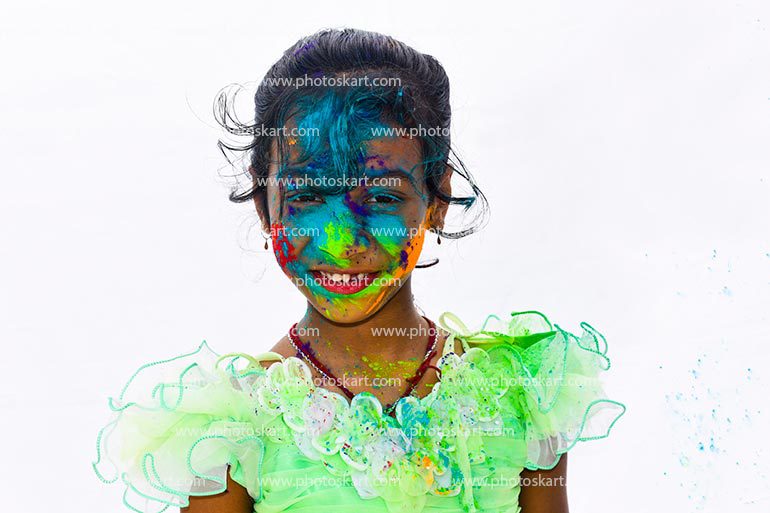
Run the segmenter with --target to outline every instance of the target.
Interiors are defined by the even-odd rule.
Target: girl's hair
[[[280,163],[287,155],[286,135],[282,130],[289,118],[298,113],[309,115],[326,127],[324,137],[334,151],[329,163],[337,172],[347,175],[360,170],[362,162],[360,133],[352,135],[356,126],[373,124],[377,119],[386,120],[415,134],[421,146],[426,187],[432,200],[436,198],[449,204],[460,205],[465,213],[473,213],[467,227],[454,232],[434,231],[447,238],[459,238],[478,230],[487,219],[488,205],[485,197],[462,162],[451,147],[449,133],[451,117],[449,98],[449,80],[441,64],[434,57],[419,52],[403,43],[383,34],[355,29],[325,29],[299,40],[271,67],[258,87],[254,98],[255,112],[253,123],[240,123],[234,109],[236,96],[244,87],[237,85],[228,86],[218,93],[214,108],[216,121],[232,135],[249,137],[249,143],[239,144],[220,140],[218,145],[231,165],[233,154],[245,154],[249,161],[250,187],[244,191],[233,188],[228,199],[237,203],[252,200],[266,188],[272,141],[276,139]],[[448,167],[467,182],[467,194],[462,196],[447,195],[440,186]]]

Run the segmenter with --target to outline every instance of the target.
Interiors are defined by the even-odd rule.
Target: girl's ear
[[[434,196],[429,214],[429,227],[439,230],[442,230],[444,226],[444,221],[450,204],[437,196]],[[451,186],[451,177],[454,170],[451,165],[447,164],[445,170],[439,183],[439,189],[445,196],[451,196],[452,189]]]
[[[267,205],[265,188],[254,191],[253,199],[257,213],[260,219],[263,233],[270,233],[270,219]]]
[[[260,219],[263,232],[270,233],[270,221],[269,212],[267,204],[266,186],[255,190],[252,198],[258,215]],[[256,173],[253,167],[249,166],[248,170],[252,178],[256,187],[257,180]]]

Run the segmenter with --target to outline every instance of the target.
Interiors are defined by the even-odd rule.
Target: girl
[[[125,484],[124,504],[135,511],[159,511],[175,505],[190,513],[295,512],[566,512],[566,453],[576,442],[605,437],[626,408],[605,398],[597,374],[609,366],[604,338],[585,322],[579,337],[561,329],[537,311],[514,312],[508,320],[491,316],[474,332],[450,312],[434,321],[420,314],[412,296],[411,276],[418,263],[427,231],[446,238],[460,238],[481,226],[486,212],[484,195],[450,149],[449,81],[438,61],[384,35],[350,29],[321,31],[294,44],[270,70],[256,92],[254,125],[236,122],[227,93],[219,97],[219,121],[232,133],[251,137],[244,148],[220,143],[223,150],[244,151],[249,156],[250,190],[230,195],[233,202],[253,201],[281,270],[307,299],[307,312],[267,354],[217,354],[204,343],[195,352],[141,366],[111,405],[115,417],[99,434],[94,468],[101,480]],[[470,217],[469,225],[456,232],[443,229],[449,205],[459,205]],[[452,177],[465,180],[468,194],[454,194]]]

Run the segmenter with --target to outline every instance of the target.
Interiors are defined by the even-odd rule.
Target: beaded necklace
[[[428,368],[436,368],[428,364],[436,353],[437,335],[437,331],[434,324],[430,319],[423,317],[428,322],[430,335],[428,341],[425,355],[420,365],[416,371],[411,377],[406,379],[408,386],[402,395],[393,402],[383,407],[383,411],[389,415],[393,412],[399,401],[403,398],[411,395]],[[343,381],[338,378],[331,372],[327,366],[322,363],[312,354],[303,349],[303,343],[297,334],[297,322],[289,329],[288,336],[290,342],[299,355],[303,358],[328,382],[334,383],[351,401],[355,394],[344,385]]]

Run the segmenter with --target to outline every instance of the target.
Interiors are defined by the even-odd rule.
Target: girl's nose
[[[372,244],[369,235],[356,215],[347,208],[336,212],[324,227],[324,232],[321,236],[321,242],[318,248],[336,262],[344,265],[344,261],[355,255],[367,252]]]

